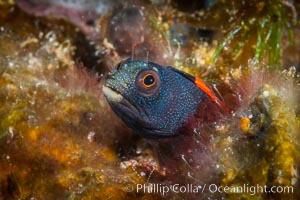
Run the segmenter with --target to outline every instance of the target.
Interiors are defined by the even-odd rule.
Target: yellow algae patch
[[[74,165],[78,162],[80,161],[81,155],[82,154],[81,150],[77,144],[70,141],[65,141],[64,143],[56,141],[53,143],[57,143],[55,145],[47,144],[43,146],[42,147],[42,152],[46,155],[47,155],[56,160],[61,164]],[[59,144],[61,145],[56,145]]]
[[[29,131],[28,136],[29,136],[29,140],[33,141],[31,142],[36,142],[40,134],[40,132],[39,128],[33,128],[33,129]]]
[[[230,182],[234,180],[237,174],[238,173],[233,170],[228,170],[227,172],[226,170],[226,175],[225,176],[222,180],[222,182],[226,183]]]
[[[126,187],[127,187],[129,186],[119,185],[113,185],[115,186],[107,187],[106,187],[102,194],[102,195],[106,196],[106,198],[116,199],[116,200],[120,199],[121,200],[126,198],[126,193],[131,191],[126,191]],[[118,191],[120,192],[115,192]],[[134,191],[133,192],[134,194]]]
[[[116,152],[111,151],[113,150],[106,148],[102,148],[100,152],[102,157],[106,160],[112,162],[113,162],[117,161],[117,157],[115,153]]]

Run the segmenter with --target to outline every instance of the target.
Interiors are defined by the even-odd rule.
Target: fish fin
[[[224,107],[225,106],[223,102],[218,98],[216,96],[214,93],[206,83],[201,79],[197,77],[195,77],[185,72],[184,72],[172,67],[170,67],[172,70],[180,74],[184,77],[191,81],[200,89],[206,94],[210,97],[209,98],[218,104],[220,107]]]
[[[210,87],[201,79],[197,77],[195,79],[195,83],[198,88],[199,88],[210,97],[210,99],[214,101],[217,105],[224,108],[226,107],[223,101],[220,100],[214,93],[212,89],[210,89]]]
[[[173,67],[168,66],[170,67],[169,68],[173,70],[175,72],[181,75],[185,78],[189,80],[194,83],[195,81],[195,77],[185,72],[179,70]]]
[[[205,93],[214,101],[216,101],[218,99],[213,92],[203,80],[197,77],[196,77],[194,82],[197,87],[199,88]]]

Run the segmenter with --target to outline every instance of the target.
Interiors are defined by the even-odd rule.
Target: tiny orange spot
[[[240,120],[240,126],[242,131],[244,132],[248,132],[249,131],[250,123],[250,119],[246,117],[242,117]]]
[[[39,132],[37,129],[34,129],[30,131],[29,134],[29,139],[34,142],[36,142],[38,138]]]

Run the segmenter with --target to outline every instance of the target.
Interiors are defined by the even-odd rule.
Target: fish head
[[[106,80],[102,89],[106,98],[112,109],[125,123],[137,133],[144,137],[159,137],[172,136],[176,134],[180,128],[196,110],[204,94],[194,83],[175,71],[170,67],[166,67],[152,62],[144,61],[138,61],[129,59],[124,62],[120,63],[118,67]]]

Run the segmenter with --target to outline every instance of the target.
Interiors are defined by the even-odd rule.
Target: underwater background
[[[147,199],[300,199],[299,169],[300,165],[300,113],[299,104],[300,38],[300,0],[200,0],[196,1],[164,0],[132,0],[128,1],[92,0],[0,0],[0,199]],[[128,57],[139,60],[152,61],[165,66],[171,66],[201,78],[212,85],[223,82],[230,86],[225,88],[240,97],[240,101],[231,117],[207,127],[195,127],[189,135],[163,139],[143,139],[132,132],[111,110],[101,90],[106,75],[113,70],[121,60]],[[281,189],[276,192],[233,191],[221,192],[208,190],[211,185],[235,187],[266,186],[267,190],[274,186]],[[155,186],[177,185],[182,186],[201,186],[199,192],[183,192],[169,191],[165,193],[154,191]],[[137,190],[136,185],[147,186],[149,190]]]

